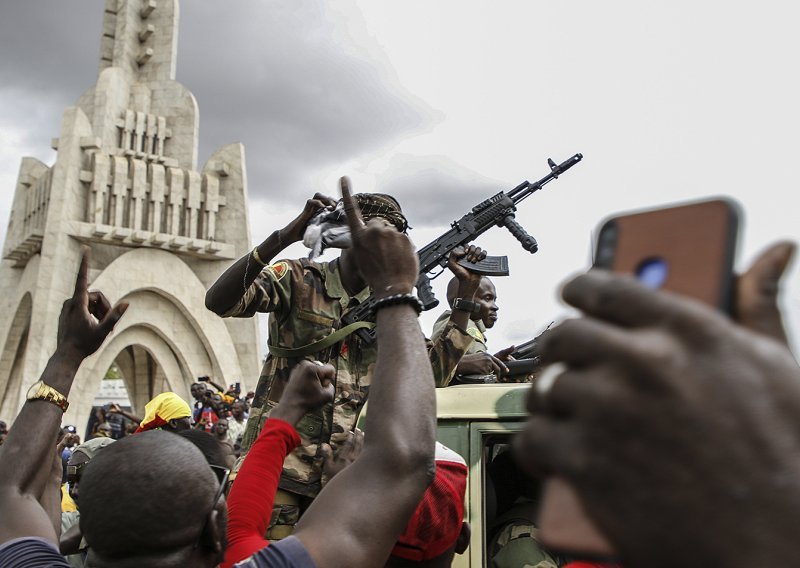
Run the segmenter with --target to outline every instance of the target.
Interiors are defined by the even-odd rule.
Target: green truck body
[[[438,441],[460,454],[466,461],[469,467],[469,475],[466,499],[465,516],[472,526],[471,544],[463,555],[456,556],[453,566],[457,568],[479,568],[487,566],[485,546],[486,532],[487,486],[486,465],[491,456],[491,448],[510,443],[511,435],[522,428],[526,419],[525,400],[530,389],[530,384],[487,384],[483,385],[461,385],[437,390],[437,405]]]

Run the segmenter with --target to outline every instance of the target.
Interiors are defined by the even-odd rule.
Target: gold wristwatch
[[[40,380],[37,382],[29,389],[26,397],[28,401],[37,400],[42,400],[53,403],[60,408],[63,413],[67,411],[69,404],[67,397],[52,387]]]

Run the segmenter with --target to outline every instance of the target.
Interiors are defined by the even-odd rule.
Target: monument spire
[[[116,67],[126,70],[137,81],[162,81],[175,79],[178,30],[178,9],[177,0],[106,0],[103,21],[103,31],[100,50],[100,71],[108,67]]]
[[[91,283],[114,301],[126,301],[131,305],[110,339],[95,355],[85,361],[73,388],[67,422],[84,424],[101,380],[112,362],[120,366],[133,407],[138,413],[153,395],[170,389],[188,398],[188,387],[196,376],[209,375],[224,384],[258,376],[257,328],[254,320],[224,321],[204,308],[205,290],[232,261],[250,248],[244,151],[242,144],[230,144],[218,149],[201,169],[197,164],[199,110],[191,92],[175,80],[178,14],[177,0],[105,0],[98,80],[73,106],[65,109],[59,137],[52,141],[58,157],[51,167],[31,157],[22,160],[0,266],[0,312],[9,316],[0,320],[0,416],[13,416],[55,347],[57,318],[63,299],[71,295],[83,244],[92,248]]]

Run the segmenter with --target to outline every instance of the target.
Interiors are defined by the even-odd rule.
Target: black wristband
[[[458,297],[454,299],[452,307],[459,310],[464,311],[470,314],[475,315],[479,314],[481,310],[481,306],[477,302],[463,298]]]
[[[398,294],[382,298],[376,301],[372,307],[372,312],[374,316],[379,309],[386,307],[402,304],[408,304],[416,311],[418,316],[423,310],[423,306],[418,297],[410,293]]]

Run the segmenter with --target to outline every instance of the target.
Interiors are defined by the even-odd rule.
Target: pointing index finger
[[[351,193],[350,186],[350,179],[343,176],[340,180],[340,184],[344,207],[348,222],[349,227],[352,235],[360,234],[364,227],[364,223],[357,205]]]
[[[88,303],[88,270],[90,255],[90,249],[87,247],[82,247],[82,256],[76,280],[73,298],[84,303]]]

